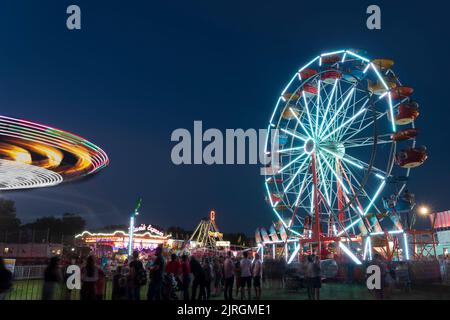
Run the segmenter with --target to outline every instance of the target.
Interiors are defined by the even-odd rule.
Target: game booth
[[[122,260],[126,259],[128,255],[129,232],[118,230],[110,233],[92,233],[87,231],[75,236],[78,247],[89,247],[91,252],[98,256],[114,256]],[[139,226],[135,227],[134,232],[133,248],[138,251],[143,255],[151,254],[159,245],[170,250],[177,250],[178,247],[182,248],[182,241],[172,239],[172,236],[161,231],[155,228],[151,225],[142,224]]]

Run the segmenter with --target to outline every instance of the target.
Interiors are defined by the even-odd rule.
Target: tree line
[[[7,240],[16,240],[17,238],[23,242],[31,241],[35,242],[50,241],[61,242],[65,239],[73,238],[73,236],[80,233],[86,229],[86,221],[80,215],[73,213],[64,213],[61,217],[49,216],[40,217],[29,223],[22,223],[18,216],[14,201],[8,199],[0,198],[0,242]],[[231,242],[233,244],[245,246],[249,244],[250,239],[243,233],[224,233],[224,239]],[[177,226],[172,226],[166,229],[166,233],[171,234],[175,239],[188,240],[193,232]],[[116,230],[128,230],[128,225],[122,224],[116,225],[108,225],[91,231],[98,232],[112,232]],[[155,229],[164,230],[160,226],[154,225]]]

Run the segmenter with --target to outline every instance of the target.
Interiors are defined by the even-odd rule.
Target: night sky
[[[177,128],[193,129],[193,120],[202,120],[204,128],[265,128],[279,94],[296,70],[321,52],[349,48],[363,48],[373,57],[389,57],[396,61],[394,69],[404,83],[414,87],[421,114],[416,124],[422,130],[417,143],[428,146],[429,158],[423,166],[413,170],[409,189],[416,194],[417,202],[429,204],[435,212],[450,209],[449,131],[450,111],[448,94],[450,43],[447,8],[442,1],[376,1],[382,10],[382,31],[369,31],[366,27],[366,9],[372,2],[360,1],[84,1],[9,0],[0,3],[0,98],[1,114],[35,121],[81,135],[103,148],[112,162],[103,172],[88,180],[46,189],[2,194],[15,200],[20,218],[26,222],[41,216],[75,212],[84,216],[92,228],[110,224],[125,224],[138,196],[144,199],[139,221],[164,227],[175,225],[190,229],[213,208],[217,211],[217,223],[224,232],[242,231],[252,235],[256,227],[269,225],[274,216],[264,199],[264,188],[258,165],[222,166],[174,166],[170,160],[171,132]],[[66,27],[66,7],[71,4],[80,5],[82,12],[82,31],[69,31]]]

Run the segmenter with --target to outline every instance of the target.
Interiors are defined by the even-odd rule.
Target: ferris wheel
[[[421,165],[427,158],[426,148],[415,146],[418,130],[415,126],[415,121],[419,114],[419,104],[412,99],[413,88],[403,85],[393,70],[394,61],[387,59],[367,59],[366,52],[359,50],[341,50],[321,54],[313,59],[295,73],[279,97],[270,119],[265,150],[272,160],[271,164],[265,168],[265,184],[267,199],[279,223],[288,233],[290,237],[343,237],[379,232],[387,228],[391,230],[402,230],[401,212],[412,208],[415,204],[413,196],[406,188],[411,169]]]

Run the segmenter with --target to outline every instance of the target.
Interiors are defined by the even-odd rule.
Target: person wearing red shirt
[[[182,255],[181,259],[182,259],[181,267],[182,269],[182,279],[183,299],[186,301],[190,300],[189,299],[189,288],[191,280],[191,272],[190,263],[187,255]]]
[[[168,262],[166,266],[166,273],[170,273],[174,275],[177,279],[181,273],[181,263],[180,263],[176,254],[172,254],[171,257],[171,261]]]

